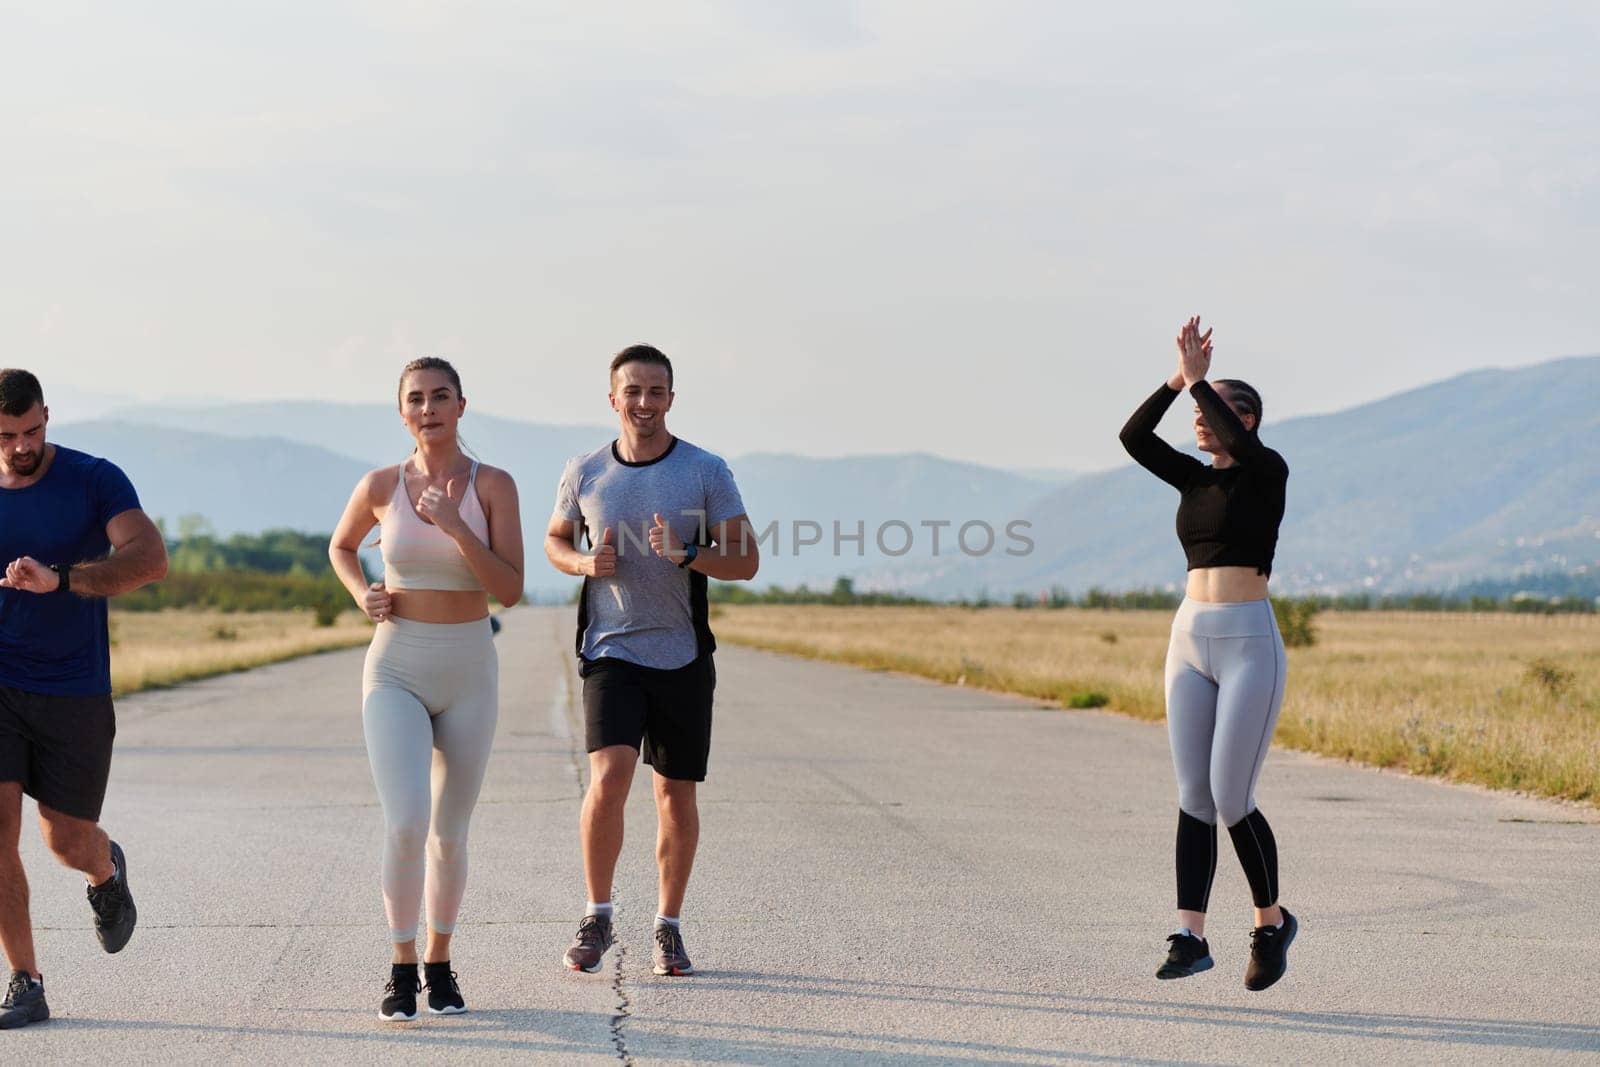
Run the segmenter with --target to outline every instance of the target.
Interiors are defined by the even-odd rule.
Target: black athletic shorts
[[[0,781],[20,782],[24,791],[45,806],[77,818],[98,821],[106,791],[116,728],[113,703],[109,694],[86,696],[38,694],[0,685]]]
[[[708,652],[682,668],[668,670],[648,668],[615,658],[580,659],[586,726],[586,747],[589,753],[611,745],[627,745],[641,751],[645,761],[666,779],[705,781],[709,753],[715,673],[712,655]]]

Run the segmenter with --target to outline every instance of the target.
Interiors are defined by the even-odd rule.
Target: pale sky
[[[75,4],[0,1],[1,196],[0,363],[30,367],[46,382],[134,395],[388,401],[405,359],[439,353],[458,363],[470,402],[495,413],[541,422],[607,423],[604,364],[624,344],[650,340],[678,364],[677,433],[726,455],[764,449],[819,455],[920,450],[1000,466],[1104,467],[1124,461],[1114,435],[1129,411],[1173,368],[1176,326],[1193,312],[1216,324],[1216,374],[1251,379],[1273,418],[1332,410],[1472,369],[1600,352],[1596,250],[1600,241],[1600,8],[1592,3],[1149,3],[753,1],[648,3],[398,2]]]

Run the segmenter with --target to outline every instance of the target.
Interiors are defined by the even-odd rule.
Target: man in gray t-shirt
[[[708,622],[707,579],[749,580],[758,570],[757,543],[732,475],[722,458],[670,435],[664,423],[674,397],[671,362],[657,348],[638,344],[620,352],[611,362],[610,401],[621,422],[618,440],[566,464],[545,542],[546,555],[559,571],[584,578],[579,600],[577,641],[591,775],[582,810],[580,831],[589,901],[586,914],[563,962],[573,969],[595,972],[612,942],[612,881],[623,838],[624,807],[640,753],[654,770],[659,824],[659,906],[655,929],[654,971],[661,975],[693,973],[679,930],[680,912],[698,841],[697,785],[706,775],[715,682],[714,641]]]

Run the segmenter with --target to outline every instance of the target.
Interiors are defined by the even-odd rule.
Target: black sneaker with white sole
[[[50,1012],[46,1002],[42,979],[35,979],[26,972],[16,971],[11,974],[4,1000],[0,1002],[0,1030],[18,1028],[50,1019]]]
[[[435,963],[425,962],[423,966],[425,982],[428,993],[428,1011],[432,1014],[461,1014],[467,1010],[457,982],[457,974],[451,970],[449,960]]]
[[[417,996],[421,989],[416,964],[391,964],[391,977],[385,987],[385,996],[380,1007],[379,1018],[385,1021],[415,1021],[417,1014]]]
[[[95,916],[96,935],[106,953],[117,953],[127,944],[135,929],[137,913],[128,883],[127,863],[122,848],[113,840],[109,845],[114,869],[114,875],[100,886],[87,886],[87,897]]]
[[[1172,979],[1188,977],[1211,969],[1214,965],[1206,940],[1179,931],[1167,937],[1170,947],[1167,958],[1155,974],[1158,979]]]
[[[1264,990],[1278,981],[1287,970],[1287,952],[1298,931],[1298,920],[1286,909],[1282,909],[1283,922],[1281,927],[1266,926],[1254,928],[1251,933],[1251,958],[1245,974],[1245,987],[1253,991]]]

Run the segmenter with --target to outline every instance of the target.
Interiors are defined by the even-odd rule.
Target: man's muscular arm
[[[155,525],[141,509],[134,508],[120,513],[107,522],[106,531],[114,552],[104,559],[72,565],[69,578],[70,593],[86,597],[113,597],[166,576],[168,563],[165,541]],[[30,557],[23,557],[8,564],[0,586],[42,594],[56,592],[61,579],[54,570]]]

